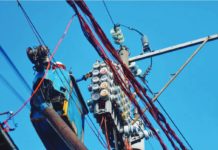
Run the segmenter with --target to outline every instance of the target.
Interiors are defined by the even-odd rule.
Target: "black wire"
[[[17,0],[18,5],[21,9],[26,19],[32,30],[38,41],[40,45],[45,45],[45,43],[42,38],[38,31],[37,30],[35,26],[31,20],[27,13],[19,1],[20,0]]]
[[[34,25],[29,17],[19,1],[20,0],[17,0],[18,5],[21,9],[30,26],[37,39],[39,43],[39,44],[44,45],[46,45],[44,41]],[[81,112],[82,112],[78,106],[78,105],[75,100],[72,96],[68,90],[67,89],[68,94],[69,94],[73,101],[76,105],[78,110]],[[66,83],[68,83],[70,85],[67,80],[61,69],[59,69],[62,75],[66,81]],[[89,116],[88,114],[88,119],[89,119],[96,130],[97,130],[97,128],[94,124],[90,117]],[[64,85],[64,83],[59,74],[59,72],[58,74],[56,70],[56,74],[57,73],[59,79],[60,79],[63,85]],[[73,93],[78,99],[78,97],[75,93],[75,91],[73,91]],[[52,58],[54,62],[56,62],[55,58],[54,57]],[[103,139],[101,135],[100,136],[100,137],[103,142]],[[51,55],[50,51],[49,54]]]
[[[76,104],[76,101],[72,96],[66,87],[65,88],[72,99],[74,103],[75,103],[78,110],[82,113],[82,112],[79,107],[78,104],[77,102]],[[89,120],[93,126],[96,131],[98,131],[97,127],[96,126],[88,114],[87,115]],[[70,85],[70,84],[67,80],[66,76],[65,76],[60,68],[58,68],[65,80],[67,84],[68,82],[69,87]],[[58,77],[61,81],[64,86],[63,81],[60,77],[59,73],[55,70],[55,71],[58,76]],[[77,97],[78,100],[79,98],[75,91],[73,90],[72,92],[75,97]],[[102,142],[104,142],[104,145],[105,143],[105,141],[103,139],[102,135],[100,134],[99,136]]]
[[[98,130],[94,123],[90,117],[91,116],[87,115],[88,117],[88,118],[94,127],[96,131],[97,130],[98,132]],[[103,139],[102,135],[100,133],[99,135],[101,139],[104,143],[106,145],[105,141]]]
[[[10,65],[16,73],[20,79],[24,84],[27,90],[31,92],[32,91],[31,88],[25,79],[20,72],[16,66],[12,61],[11,59],[3,48],[0,46],[0,53],[2,53],[5,58]]]
[[[103,3],[108,15],[110,19],[112,24],[115,25],[115,23],[113,19],[107,6],[104,0],[102,0]]]
[[[135,28],[121,24],[119,24],[119,25],[128,29],[134,31],[140,35],[140,36],[144,36],[144,34],[142,32]]]
[[[184,140],[191,150],[193,150],[193,149],[191,145],[185,137],[184,135],[178,127],[172,118],[161,103],[160,102],[158,99],[156,100],[159,105],[164,112],[170,120],[171,122],[177,130]],[[148,85],[148,84],[145,83],[146,86],[149,92],[154,96],[155,96],[155,95],[151,89]]]
[[[6,86],[17,96],[18,100],[20,100],[23,104],[25,101],[25,100],[15,88],[8,82],[6,78],[4,78],[4,76],[0,74],[0,80],[2,80],[3,84],[4,82]],[[30,106],[28,105],[29,110],[30,108]]]

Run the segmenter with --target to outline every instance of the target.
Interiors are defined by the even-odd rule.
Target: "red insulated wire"
[[[107,147],[102,143],[104,142],[100,140],[99,135],[97,135],[97,134],[88,121],[86,120],[87,123],[90,128],[95,135],[102,146],[106,149]]]
[[[6,132],[9,132],[10,131],[10,127],[8,123],[7,122],[4,124],[5,126],[3,130]]]
[[[107,141],[108,150],[110,150],[110,145],[108,136],[107,123],[106,118],[104,118],[105,132],[106,141]]]
[[[104,121],[104,117],[102,117],[100,125],[100,129],[98,131],[98,139],[100,134],[100,130],[102,127],[102,125]]]
[[[53,52],[49,58],[49,62],[46,68],[46,69],[45,73],[35,89],[31,95],[23,104],[17,111],[3,122],[3,124],[5,124],[11,119],[14,117],[23,110],[24,107],[29,103],[31,99],[36,93],[39,89],[45,78],[47,74],[51,64],[50,63],[57,51],[64,38],[67,33],[72,22],[75,15],[73,15],[67,25],[63,34],[56,45]]]
[[[115,79],[118,83],[122,83],[122,79],[118,76],[116,70],[107,56],[104,51],[100,44],[97,40],[93,34],[91,30],[78,11],[73,1],[67,1],[73,8],[77,14],[78,17],[81,24],[82,29],[85,35],[90,42],[97,50],[97,51],[99,54],[103,59],[106,63],[108,65],[109,65],[112,70],[113,73],[116,74]],[[139,111],[147,125],[155,134],[160,142],[162,146],[165,150],[167,149],[165,145],[162,141],[158,134],[157,135],[156,131],[148,119],[143,113],[140,107],[135,99],[129,92],[123,84],[119,84],[121,85],[121,87],[132,101]]]
[[[73,7],[77,14],[79,14],[79,13],[75,5],[76,3],[80,8],[89,18],[92,23],[93,26],[96,33],[101,41],[107,49],[118,61],[122,66],[124,70],[125,74],[134,88],[137,94],[142,100],[149,108],[149,110],[150,114],[151,114],[162,129],[168,138],[175,150],[177,148],[174,143],[174,141],[170,138],[172,137],[180,146],[183,150],[187,149],[186,148],[177,136],[170,127],[168,123],[166,122],[165,118],[153,103],[151,102],[151,98],[147,96],[145,89],[139,84],[125,64],[122,61],[118,55],[118,54],[112,45],[109,41],[101,28],[95,20],[84,1],[68,1],[69,4]],[[99,54],[102,54],[104,50],[103,50],[97,46],[95,46],[99,44],[92,39],[90,39],[94,37],[92,36],[93,37],[88,37],[89,41],[94,42],[93,46],[96,48]],[[165,145],[159,136],[153,128],[151,124],[147,127],[152,127],[152,129],[157,137],[163,148],[163,149],[167,149]],[[133,98],[128,93],[129,91],[124,89],[126,88],[121,85],[121,87],[132,101],[135,101],[135,98]],[[88,28],[83,26],[85,23],[81,21],[81,17],[79,17],[80,21],[82,24],[83,28],[88,29]],[[102,58],[106,61],[107,56],[105,56],[101,55]],[[140,111],[140,115],[142,115],[143,119],[145,117],[142,111],[141,113]],[[88,34],[87,30],[86,29],[86,34],[90,35],[90,30]],[[112,68],[109,62],[108,64],[113,71],[113,66]],[[116,74],[116,70],[112,72]],[[135,105],[138,109],[141,108],[139,107]],[[118,76],[118,81],[120,80]],[[159,119],[161,118],[160,117],[165,119]],[[133,102],[134,104],[137,102]],[[148,121],[147,119],[146,122]]]

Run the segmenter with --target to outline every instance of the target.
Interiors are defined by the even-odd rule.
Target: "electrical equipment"
[[[113,74],[109,68],[104,62],[102,63],[98,61],[93,65],[91,83],[89,87],[88,88],[91,94],[91,99],[87,102],[90,112],[92,112],[97,120],[98,123],[101,124],[101,121],[104,116],[107,120],[108,128],[115,128],[119,140],[117,141],[123,141],[123,130],[124,126],[126,126],[130,125],[131,117],[130,118],[131,105],[130,101],[128,98],[121,89],[119,85],[115,82]],[[122,68],[114,62],[113,64],[116,68],[118,72],[125,82],[125,79],[122,72]],[[114,139],[113,134],[113,130],[109,130],[108,134],[112,140],[111,145],[115,145],[113,139]],[[118,144],[120,147],[124,146],[122,142]],[[106,133],[105,128],[101,128],[103,129],[103,133]]]
[[[135,77],[136,76],[140,76],[142,73],[142,71],[135,62],[131,62],[129,66],[129,68]]]
[[[115,25],[113,29],[111,29],[110,33],[111,33],[114,40],[116,44],[121,45],[122,45],[124,41],[124,37],[122,31],[120,27],[120,25]]]
[[[87,102],[90,112],[93,114],[100,126],[102,126],[102,119],[107,119],[107,127],[109,129],[107,132],[106,127],[102,127],[103,133],[107,136],[108,134],[110,141],[110,145],[115,148],[116,143],[118,146],[118,149],[123,149],[125,144],[125,140],[128,139],[129,143],[133,144],[135,146],[136,142],[138,144],[143,138],[147,139],[152,135],[151,131],[145,131],[141,120],[137,121],[134,125],[131,124],[132,118],[134,116],[134,112],[131,111],[131,103],[129,99],[121,88],[115,80],[113,74],[107,65],[103,62],[96,61],[93,65],[91,83],[88,87],[89,92],[90,90],[91,99]],[[123,74],[121,66],[115,63],[113,63],[119,75],[128,87],[128,83]],[[137,76],[141,74],[141,71],[134,62],[129,65],[132,72]],[[115,141],[119,141],[117,144]]]

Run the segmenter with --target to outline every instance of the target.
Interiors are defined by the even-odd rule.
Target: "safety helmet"
[[[56,61],[58,62],[53,63],[52,68],[53,70],[57,68],[61,68],[65,70],[66,68],[66,67],[62,62]]]

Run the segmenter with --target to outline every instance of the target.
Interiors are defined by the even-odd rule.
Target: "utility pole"
[[[129,53],[130,55],[128,48],[126,46],[120,45],[119,55],[123,62],[128,66],[130,66],[129,57]],[[130,143],[131,147],[133,150],[135,149],[140,150],[144,150],[144,139],[140,140],[139,142],[135,143],[132,145],[131,144],[131,140]],[[134,108],[134,117],[137,117],[139,115],[138,112],[137,108]],[[141,130],[144,130],[144,127],[139,124],[137,124]]]

